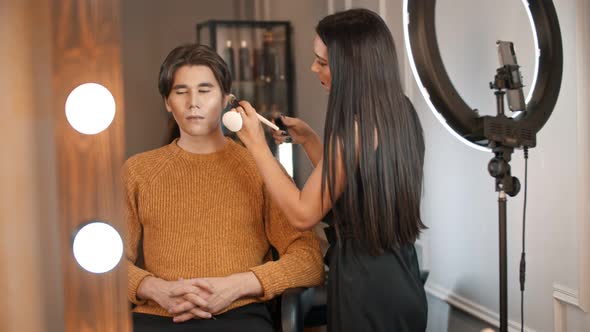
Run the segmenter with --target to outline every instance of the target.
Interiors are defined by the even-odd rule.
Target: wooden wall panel
[[[63,331],[62,288],[60,255],[56,216],[56,187],[52,184],[55,179],[53,114],[51,106],[52,87],[50,70],[51,60],[50,8],[47,0],[0,0],[0,43],[2,47],[0,54],[0,119],[0,132],[3,138],[0,143],[0,276],[0,332],[20,331],[43,332]]]
[[[124,160],[123,86],[121,72],[120,4],[118,0],[52,0],[53,50],[53,81],[56,143],[57,148],[59,200],[59,217],[61,226],[64,293],[65,330],[69,332],[92,331],[129,331],[129,308],[126,299],[126,271],[122,262],[113,270],[104,274],[93,274],[85,271],[76,264],[71,250],[73,234],[80,225],[91,220],[99,220],[107,222],[116,228],[122,235],[125,228],[121,215],[122,199],[118,182],[119,170]],[[96,135],[83,135],[74,130],[66,120],[64,107],[67,96],[77,86],[88,81],[104,85],[115,97],[117,108],[115,119],[108,129]]]

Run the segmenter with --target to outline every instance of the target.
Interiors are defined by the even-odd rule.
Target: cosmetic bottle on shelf
[[[273,42],[273,34],[271,30],[266,30],[263,35],[262,56],[262,71],[263,80],[268,83],[272,82],[275,78],[275,71],[277,60],[277,53],[274,47]]]
[[[243,81],[252,81],[252,69],[250,59],[250,49],[249,49],[246,41],[242,39],[241,44],[239,51],[238,63],[239,69],[239,79]]]
[[[231,40],[227,40],[225,49],[223,50],[222,57],[226,63],[230,72],[232,79],[236,79],[235,64],[235,59],[234,50],[232,46],[232,42]]]
[[[253,57],[254,61],[253,70],[254,78],[255,80],[264,81],[265,79],[264,64],[263,53],[261,48],[257,48],[253,49]]]

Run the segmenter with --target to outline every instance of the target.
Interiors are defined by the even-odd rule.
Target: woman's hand
[[[323,146],[320,138],[314,130],[304,121],[298,118],[284,116],[280,116],[283,123],[287,128],[286,132],[281,130],[272,132],[273,138],[276,144],[278,145],[282,143],[289,143],[300,144],[304,149],[314,168],[322,158],[323,152]]]
[[[281,119],[284,124],[287,128],[287,131],[272,131],[273,138],[276,144],[287,143],[291,143],[304,145],[312,139],[317,138],[319,142],[319,137],[311,127],[307,123],[302,120],[298,118],[281,115]],[[273,122],[277,122],[273,120]]]
[[[240,140],[244,143],[247,148],[251,150],[255,148],[263,146],[267,147],[264,131],[260,122],[257,116],[256,110],[252,107],[250,103],[246,101],[240,101],[240,106],[232,110],[240,113],[243,121],[242,128],[236,133]]]

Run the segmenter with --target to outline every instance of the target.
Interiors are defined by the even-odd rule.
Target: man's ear
[[[168,98],[167,97],[163,97],[163,99],[165,106],[167,110],[167,112],[172,113],[172,109],[168,101]]]
[[[230,100],[230,94],[225,94],[223,100],[222,109],[225,109],[227,107]]]

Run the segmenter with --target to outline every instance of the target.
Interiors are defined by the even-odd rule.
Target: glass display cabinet
[[[293,117],[293,97],[291,47],[291,24],[286,21],[234,21],[210,20],[196,25],[197,43],[209,45],[218,52],[228,65],[232,76],[232,93],[240,99],[249,101],[260,114],[269,119],[273,118],[282,113]],[[264,126],[268,143],[273,153],[281,162],[290,175],[293,176],[293,154],[291,144],[275,145],[268,127]],[[224,128],[224,133],[237,140],[235,134]]]

